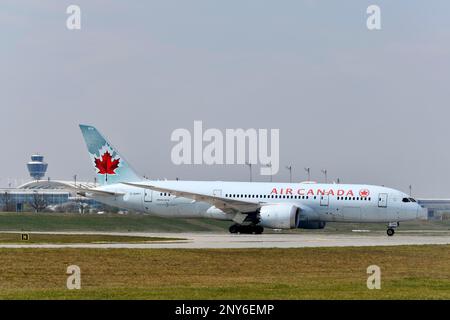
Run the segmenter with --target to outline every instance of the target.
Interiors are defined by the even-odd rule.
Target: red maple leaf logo
[[[107,174],[105,175],[112,174],[112,175],[116,174],[115,171],[117,169],[120,162],[120,159],[114,159],[113,161],[111,154],[107,151],[99,158],[95,158],[95,165],[98,170],[99,170],[98,174]]]
[[[362,191],[361,189],[359,193],[361,197],[368,197],[370,193],[371,192],[367,189],[363,189]]]

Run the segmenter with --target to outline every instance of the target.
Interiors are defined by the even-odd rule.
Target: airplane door
[[[222,190],[220,189],[214,189],[213,192],[213,196],[217,197],[221,197],[222,195]]]
[[[380,193],[378,197],[378,207],[382,208],[386,208],[387,207],[388,195],[389,194],[384,193]]]
[[[329,204],[329,196],[327,195],[322,195],[320,198],[320,205],[323,206],[328,206]]]
[[[152,202],[152,199],[153,191],[148,189],[144,189],[144,202]]]

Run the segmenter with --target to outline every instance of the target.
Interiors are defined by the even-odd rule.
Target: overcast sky
[[[174,143],[170,141],[171,132],[178,128],[193,129],[193,120],[202,120],[205,128],[280,128],[280,171],[273,181],[287,181],[290,177],[284,165],[292,163],[294,180],[305,180],[304,167],[311,167],[313,180],[324,180],[320,168],[327,168],[330,180],[340,177],[343,182],[386,185],[406,191],[412,183],[414,195],[424,197],[450,197],[450,1],[312,1],[211,0],[169,1],[32,1],[2,0],[0,15],[0,95],[2,147],[0,173],[0,187],[15,179],[27,179],[26,163],[33,152],[43,153],[49,165],[48,175],[53,179],[71,179],[76,173],[80,180],[92,180],[94,175],[78,126],[81,122],[97,126],[140,173],[153,178],[212,180],[248,180],[248,168],[241,165],[215,166],[172,165],[170,154]],[[382,31],[369,31],[366,27],[366,9],[371,3],[381,6]],[[71,4],[80,5],[82,12],[81,30],[69,31],[66,27],[66,7]],[[267,176],[258,176],[255,169],[254,180],[269,181]]]

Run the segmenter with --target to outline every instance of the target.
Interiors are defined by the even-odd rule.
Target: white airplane
[[[264,228],[283,229],[303,228],[308,229],[321,229],[325,227],[326,222],[388,223],[387,235],[392,236],[401,221],[424,219],[427,212],[412,198],[400,191],[380,186],[348,184],[323,184],[311,182],[297,183],[199,181],[170,181],[148,180],[138,175],[120,154],[99,132],[94,126],[80,125],[100,186],[95,188],[77,187],[77,193],[108,205],[163,217],[182,218],[208,218],[235,222],[228,230],[232,233],[262,233]]]

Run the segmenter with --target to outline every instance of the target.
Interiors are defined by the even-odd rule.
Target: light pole
[[[324,174],[325,178],[325,182],[326,184],[328,180],[327,179],[327,169],[323,169],[320,171]]]
[[[304,168],[304,169],[307,173],[308,179],[309,182],[311,179],[310,170],[309,166],[308,168]]]
[[[289,175],[290,179],[289,180],[291,184],[292,182],[292,165],[286,166],[286,169],[289,170]]]
[[[75,174],[74,177],[74,184],[76,188],[77,180],[77,174]]]
[[[412,196],[412,185],[409,185],[409,194],[411,198]]]
[[[252,163],[248,162],[244,163],[248,166],[249,166],[250,178],[250,182],[252,182]]]

